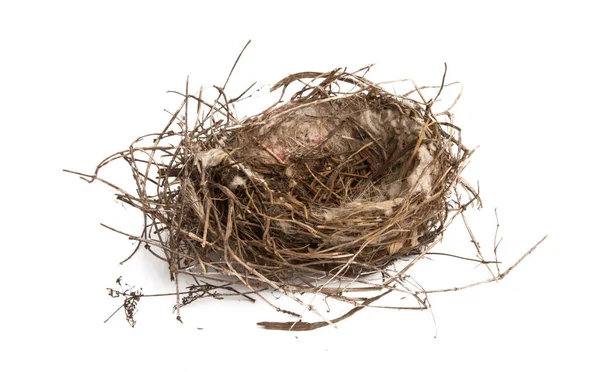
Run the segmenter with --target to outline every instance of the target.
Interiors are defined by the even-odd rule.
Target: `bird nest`
[[[338,69],[325,73],[307,72],[290,75],[273,86],[271,91],[281,91],[280,99],[256,116],[243,119],[236,117],[234,107],[242,98],[229,99],[220,87],[215,101],[206,102],[202,95],[182,94],[183,101],[162,133],[141,137],[125,151],[112,155],[99,164],[95,174],[86,176],[89,181],[100,180],[118,191],[118,199],[142,211],[145,219],[144,231],[138,236],[126,234],[166,263],[177,286],[177,309],[201,297],[230,295],[257,296],[272,304],[264,295],[265,291],[279,291],[306,305],[307,309],[321,315],[315,307],[304,302],[300,293],[316,294],[349,303],[352,309],[338,318],[311,322],[300,321],[299,314],[273,305],[276,310],[299,317],[290,322],[259,322],[265,328],[305,330],[336,323],[393,291],[413,294],[422,309],[427,307],[422,291],[408,288],[405,273],[437,243],[453,217],[479,197],[459,176],[471,152],[462,145],[455,125],[433,113],[432,108],[444,85],[434,88],[438,95],[428,101],[418,87],[404,95],[394,94],[364,78],[365,69],[353,73]],[[125,160],[131,168],[136,188],[135,194],[99,177],[99,170],[117,159]],[[198,284],[181,291],[178,277],[184,274],[193,276]],[[407,257],[411,258],[402,270],[390,270],[390,264]],[[466,189],[467,201],[461,202],[457,189]],[[194,107],[199,115],[193,122],[187,115]],[[120,292],[137,303],[141,295]],[[443,112],[442,117],[451,118],[450,112]]]

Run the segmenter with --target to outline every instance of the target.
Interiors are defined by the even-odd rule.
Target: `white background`
[[[493,3],[407,2],[213,2],[104,2],[23,1],[0,4],[0,99],[2,152],[1,191],[2,268],[0,272],[1,370],[179,370],[323,370],[355,368],[386,369],[496,371],[529,369],[598,370],[598,214],[597,166],[599,59],[597,55],[599,28],[593,2],[501,2]],[[445,61],[449,65],[448,80],[460,80],[466,91],[455,112],[468,146],[480,146],[464,176],[481,185],[484,209],[469,216],[481,243],[489,249],[493,239],[494,207],[499,209],[504,260],[510,263],[547,233],[549,239],[504,281],[462,292],[432,296],[433,313],[366,310],[334,327],[307,333],[268,332],[255,327],[256,321],[282,319],[265,305],[234,300],[201,302],[183,311],[184,325],[178,323],[171,312],[172,298],[142,300],[136,329],[129,328],[121,314],[104,325],[103,321],[119,304],[105,293],[119,275],[149,293],[171,290],[165,268],[142,253],[123,267],[117,263],[130,253],[131,242],[98,226],[115,221],[134,234],[140,217],[115,202],[110,190],[98,184],[89,185],[62,171],[63,167],[89,173],[102,157],[126,147],[136,136],[161,129],[170,117],[162,109],[174,109],[178,101],[166,90],[183,90],[187,75],[194,86],[222,84],[234,59],[248,39],[253,40],[233,77],[230,93],[237,94],[251,83],[270,84],[289,73],[376,64],[371,80],[411,78],[423,84],[438,84]],[[473,267],[436,259],[445,269],[426,263],[419,273],[421,280],[451,285],[478,271]],[[471,247],[457,222],[440,248],[470,254]]]

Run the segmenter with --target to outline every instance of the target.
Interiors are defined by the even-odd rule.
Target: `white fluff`
[[[207,168],[213,167],[219,165],[229,155],[221,149],[215,148],[216,149],[211,149],[207,151],[200,152],[196,155],[204,167]]]
[[[433,158],[427,146],[423,144],[419,148],[417,155],[417,159],[418,163],[411,174],[407,179],[410,188],[415,192],[422,192],[425,196],[429,196],[432,191],[431,169],[427,167],[433,162]]]
[[[235,176],[229,185],[229,188],[233,190],[240,186],[245,187],[246,187],[246,180],[243,178],[239,176]]]

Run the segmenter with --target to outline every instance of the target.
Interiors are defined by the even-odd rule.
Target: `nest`
[[[145,219],[144,230],[140,236],[125,234],[166,262],[177,285],[178,305],[184,305],[197,298],[200,286],[205,294],[254,294],[268,301],[262,293],[266,290],[277,290],[301,302],[296,293],[319,294],[349,303],[354,308],[341,317],[317,322],[262,322],[262,326],[274,329],[312,329],[337,322],[396,289],[406,293],[404,273],[438,241],[454,215],[477,198],[475,193],[459,176],[470,154],[456,135],[458,128],[431,111],[436,98],[425,100],[419,87],[403,95],[394,94],[364,78],[365,69],[354,73],[338,69],[326,73],[307,72],[290,75],[273,86],[272,91],[281,91],[280,100],[257,115],[244,119],[236,118],[234,106],[241,98],[229,99],[220,87],[215,102],[206,102],[202,95],[182,94],[183,102],[162,133],[140,137],[129,149],[106,158],[88,179],[104,181],[118,191],[118,199],[142,211]],[[99,169],[119,158],[130,164],[136,187],[135,195],[98,177]],[[202,281],[184,291],[179,289],[179,277],[184,273]],[[403,270],[390,272],[389,265],[410,255],[415,257]],[[460,202],[456,190],[461,184],[470,196],[465,204]],[[361,292],[372,291],[359,298],[348,294],[357,286]],[[199,115],[195,121],[188,119],[188,113],[195,106]],[[425,309],[424,299],[411,291]],[[290,314],[298,314],[273,306],[278,310]],[[438,97],[444,83],[436,89]]]
[[[427,116],[428,108],[406,99],[399,99],[365,80],[349,74],[335,71],[327,74],[307,73],[292,75],[274,86],[284,88],[289,84],[300,79],[323,79],[317,85],[305,87],[283,105],[268,110],[231,128],[227,123],[218,128],[212,128],[190,141],[185,154],[167,173],[180,186],[179,193],[170,196],[168,204],[183,208],[180,227],[202,237],[202,241],[192,244],[193,251],[201,251],[201,262],[209,262],[211,253],[231,259],[219,260],[217,271],[242,271],[242,276],[258,280],[273,280],[281,284],[303,271],[320,275],[353,276],[382,269],[400,257],[416,253],[433,241],[443,228],[448,214],[446,198],[457,180],[458,171],[466,153],[453,153],[454,143],[438,123]],[[337,94],[333,89],[341,81],[363,89],[353,94]]]

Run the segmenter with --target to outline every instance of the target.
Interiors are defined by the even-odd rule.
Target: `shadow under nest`
[[[118,199],[143,211],[146,226],[140,236],[128,236],[153,252],[157,247],[163,254],[153,253],[169,265],[172,280],[178,281],[179,274],[189,274],[198,279],[229,285],[239,285],[269,302],[260,293],[265,290],[278,290],[301,302],[293,293],[315,293],[349,303],[355,308],[340,318],[313,323],[299,322],[259,322],[266,328],[303,330],[333,324],[387,294],[396,290],[414,295],[423,308],[427,308],[425,300],[403,284],[406,270],[439,241],[448,224],[468,204],[479,199],[475,192],[459,177],[471,152],[460,143],[459,129],[450,122],[440,122],[431,109],[438,97],[426,101],[418,88],[404,95],[393,94],[363,77],[366,68],[354,73],[339,69],[324,73],[307,72],[290,75],[273,86],[272,91],[281,90],[281,99],[260,114],[243,120],[236,119],[234,105],[242,98],[228,99],[223,88],[214,102],[206,102],[201,95],[181,94],[185,98],[162,133],[139,137],[128,150],[114,154],[100,163],[90,179],[105,182],[118,191]],[[100,169],[119,158],[130,164],[137,191],[136,196],[98,177]],[[416,256],[413,262],[400,272],[389,270],[389,265],[406,256]],[[351,296],[353,285],[341,285],[342,280],[355,284],[359,291],[372,291],[359,298]],[[465,189],[469,201],[461,203],[456,187]],[[193,122],[187,117],[194,108],[198,117]],[[292,85],[297,89],[289,98],[283,99]],[[367,279],[370,274],[378,274],[380,281]],[[437,88],[438,96],[444,85]],[[150,138],[151,145],[143,145]]]

